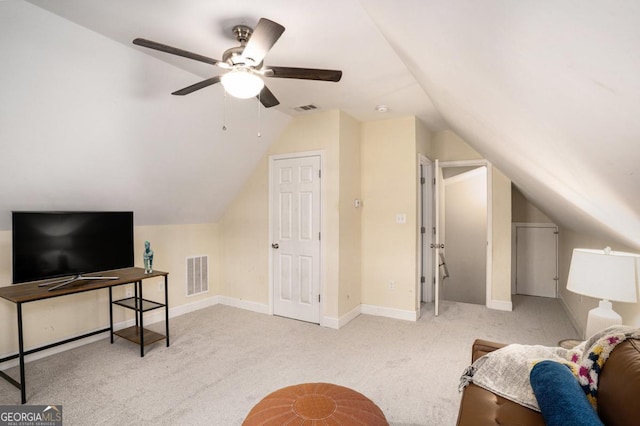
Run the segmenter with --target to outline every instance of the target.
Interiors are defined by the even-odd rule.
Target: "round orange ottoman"
[[[325,383],[309,383],[291,386],[280,389],[269,394],[253,407],[242,424],[246,426],[259,425],[263,426],[290,425],[362,425],[372,426],[389,424],[380,408],[365,396],[351,389],[337,385]]]

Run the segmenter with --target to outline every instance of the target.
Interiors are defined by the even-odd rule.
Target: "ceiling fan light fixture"
[[[222,76],[220,80],[227,93],[237,98],[244,99],[255,97],[260,93],[264,86],[264,81],[257,75],[250,70],[245,68],[236,68]]]

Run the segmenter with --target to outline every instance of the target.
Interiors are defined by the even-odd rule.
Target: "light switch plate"
[[[396,223],[401,224],[406,224],[406,213],[397,213],[396,216]]]

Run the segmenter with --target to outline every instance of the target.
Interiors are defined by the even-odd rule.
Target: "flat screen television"
[[[85,278],[81,275],[134,266],[133,229],[133,212],[35,212],[13,211],[12,217],[13,284],[59,277],[70,277],[70,281]]]

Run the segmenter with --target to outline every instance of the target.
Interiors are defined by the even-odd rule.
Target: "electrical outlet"
[[[388,284],[388,288],[391,290],[393,290],[395,287],[395,283],[394,281],[390,281]]]
[[[157,290],[158,292],[162,292],[164,290],[164,286],[162,282],[158,282],[157,286]]]
[[[133,289],[131,288],[126,288],[126,297],[133,297]]]

